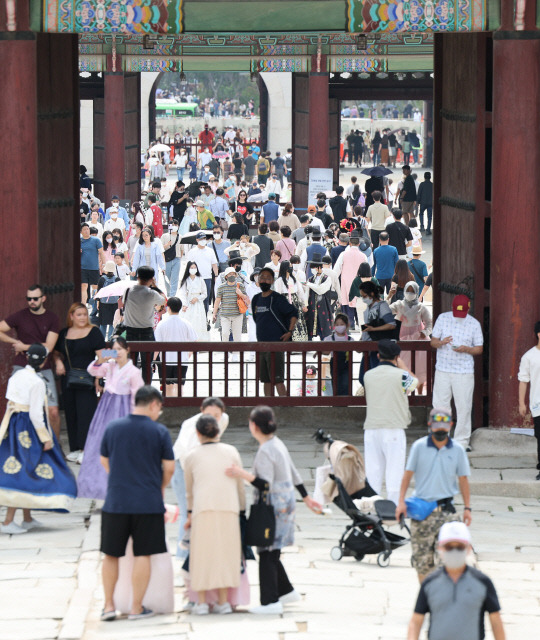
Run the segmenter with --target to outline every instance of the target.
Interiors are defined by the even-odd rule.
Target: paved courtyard
[[[199,618],[185,613],[182,582],[178,567],[175,563],[176,606],[173,614],[136,622],[120,619],[112,623],[101,623],[98,617],[103,605],[100,578],[99,532],[100,517],[91,500],[78,500],[71,514],[38,514],[46,528],[18,536],[0,536],[2,624],[0,637],[5,640],[80,639],[86,640],[145,639],[207,640],[211,638],[234,638],[238,640],[300,640],[306,637],[340,639],[358,635],[367,640],[403,640],[418,588],[415,573],[410,566],[408,546],[393,552],[389,568],[379,568],[373,555],[360,562],[348,557],[334,563],[329,554],[349,520],[333,506],[331,515],[315,516],[302,504],[298,504],[296,544],[284,552],[284,563],[295,586],[302,595],[302,601],[288,607],[283,616],[255,617],[247,613]],[[475,564],[492,577],[499,592],[508,639],[532,638],[540,627],[540,609],[538,583],[540,568],[540,502],[538,498],[479,496],[474,494],[475,476],[480,490],[501,495],[504,482],[499,467],[522,466],[513,470],[515,482],[507,487],[522,495],[537,495],[531,470],[532,455],[488,458],[479,455],[473,473],[473,535],[476,553]],[[280,435],[285,439],[309,489],[313,488],[314,468],[323,462],[322,449],[300,428],[284,427]],[[256,446],[245,427],[231,426],[223,439],[237,446],[246,465],[250,465]],[[253,603],[258,603],[257,564],[251,561],[248,565]],[[178,524],[166,526],[170,548],[174,549]],[[340,433],[338,428],[337,436],[361,445],[359,432]],[[169,488],[166,501],[174,502],[173,492]]]

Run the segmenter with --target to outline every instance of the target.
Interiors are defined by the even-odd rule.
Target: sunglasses
[[[431,417],[432,422],[438,422],[447,423],[451,422],[451,418],[447,416],[436,414]]]
[[[26,296],[26,300],[29,301],[36,301],[40,300],[42,296],[32,297]]]

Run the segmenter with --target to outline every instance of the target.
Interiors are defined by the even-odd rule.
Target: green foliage
[[[163,73],[159,79],[158,87],[164,90],[174,91],[178,89],[185,91],[189,89],[199,96],[201,102],[206,98],[221,101],[229,99],[233,99],[245,104],[251,99],[254,103],[257,110],[259,106],[259,91],[257,83],[251,81],[250,74],[245,72],[185,72],[186,82],[180,83],[180,74],[176,72]]]

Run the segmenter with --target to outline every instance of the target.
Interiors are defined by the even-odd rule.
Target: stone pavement
[[[136,622],[120,619],[112,623],[101,623],[98,618],[103,604],[99,570],[99,514],[90,500],[78,500],[73,513],[37,515],[48,528],[17,536],[0,535],[2,623],[0,637],[4,640],[78,639],[89,640],[144,639],[207,640],[213,637],[240,640],[290,640],[306,638],[345,639],[357,634],[368,640],[403,640],[418,588],[415,572],[410,567],[408,546],[393,552],[389,568],[378,567],[375,556],[368,556],[360,563],[349,557],[335,563],[328,554],[350,520],[332,505],[332,515],[317,516],[298,504],[296,545],[285,550],[284,563],[292,581],[303,597],[299,603],[289,606],[282,616],[255,617],[246,613],[200,618],[183,612],[183,587],[176,586],[176,606],[173,614]],[[534,636],[534,629],[540,628],[540,611],[537,586],[540,567],[540,500],[536,498],[481,496],[473,493],[473,536],[476,554],[475,564],[492,578],[499,593],[509,640]],[[308,488],[312,490],[315,467],[323,463],[322,449],[301,429],[284,426],[280,434],[287,444]],[[238,447],[246,466],[251,463],[257,445],[245,427],[230,426],[223,440]],[[360,432],[336,427],[334,435],[361,446]],[[253,604],[258,602],[257,564],[248,562]],[[178,524],[166,525],[170,548],[174,548]],[[170,488],[165,499],[175,502]],[[521,470],[534,478],[530,468]],[[177,584],[182,583],[176,566]]]

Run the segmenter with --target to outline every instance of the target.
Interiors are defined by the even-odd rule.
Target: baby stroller
[[[360,562],[366,554],[377,554],[377,562],[380,567],[388,567],[393,550],[405,544],[410,540],[404,537],[385,530],[383,526],[384,521],[395,521],[396,505],[391,501],[378,498],[365,476],[363,459],[360,453],[354,446],[341,441],[336,441],[321,428],[313,436],[319,444],[324,444],[326,454],[330,461],[333,473],[329,474],[328,479],[322,486],[323,493],[328,502],[332,501],[335,505],[351,518],[352,523],[347,526],[337,545],[331,549],[330,554],[333,560],[338,561],[344,556],[352,556]],[[400,527],[405,528],[410,536],[410,530],[401,518]]]

